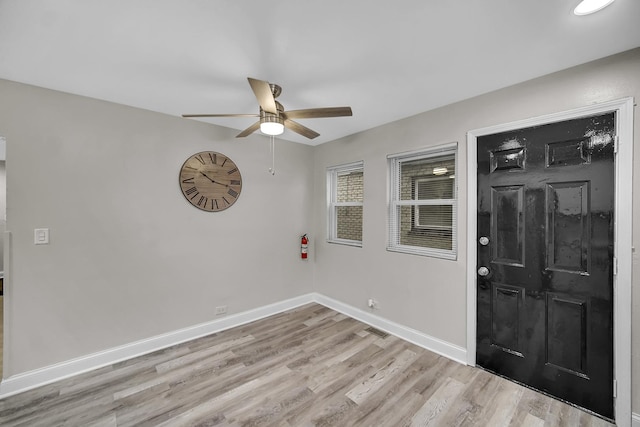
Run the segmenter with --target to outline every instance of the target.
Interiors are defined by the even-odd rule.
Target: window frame
[[[458,160],[458,142],[454,142],[407,152],[388,155],[389,210],[388,227],[388,242],[387,251],[413,254],[451,260],[457,260],[458,244]],[[403,163],[408,162],[440,157],[453,155],[455,168],[452,199],[401,200],[401,167]],[[416,210],[425,205],[437,206],[448,205],[452,206],[451,243],[451,250],[409,245],[400,243],[400,236],[401,218],[399,212],[401,206],[412,206],[411,230],[424,230],[430,227],[416,227],[417,215]]]
[[[363,210],[363,220],[364,218],[364,193],[362,202],[337,202],[337,192],[338,177],[340,174],[361,171],[363,174],[363,194],[364,192],[364,160],[351,163],[328,167],[327,170],[327,242],[349,246],[362,247],[362,240],[357,240],[338,238],[337,234],[338,226],[337,211],[339,207],[348,206],[360,206]]]

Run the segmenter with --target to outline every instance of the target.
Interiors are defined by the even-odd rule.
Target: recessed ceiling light
[[[582,0],[574,10],[574,15],[587,15],[598,11],[604,8],[613,2],[615,0]]]

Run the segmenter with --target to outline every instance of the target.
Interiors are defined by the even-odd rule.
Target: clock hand
[[[200,173],[208,179],[213,183],[215,183],[215,181],[209,177],[204,173],[200,171]]]
[[[206,173],[201,172],[199,172],[213,183],[227,187],[229,186],[225,184],[223,184],[212,179],[205,174]]]

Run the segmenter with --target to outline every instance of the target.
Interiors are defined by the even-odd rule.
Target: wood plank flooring
[[[0,400],[0,426],[11,426],[366,426],[607,426],[612,425],[580,410],[478,369],[459,364],[390,335],[383,338],[367,330],[369,326],[317,304],[305,306],[239,327],[110,366]]]
[[[3,296],[0,296],[0,378],[2,378],[3,366],[3,350],[4,344],[3,346],[4,339],[3,335],[4,327],[4,305]],[[0,279],[1,283],[2,279]]]

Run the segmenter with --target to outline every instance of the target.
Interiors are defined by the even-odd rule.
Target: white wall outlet
[[[40,228],[38,229],[34,229],[34,244],[37,245],[45,245],[49,244],[49,229],[47,228]]]
[[[222,315],[227,313],[227,306],[225,305],[221,306],[217,306],[215,309],[215,315]]]
[[[374,309],[378,308],[378,303],[375,299],[371,298],[369,298],[367,302],[368,307],[372,309]]]

